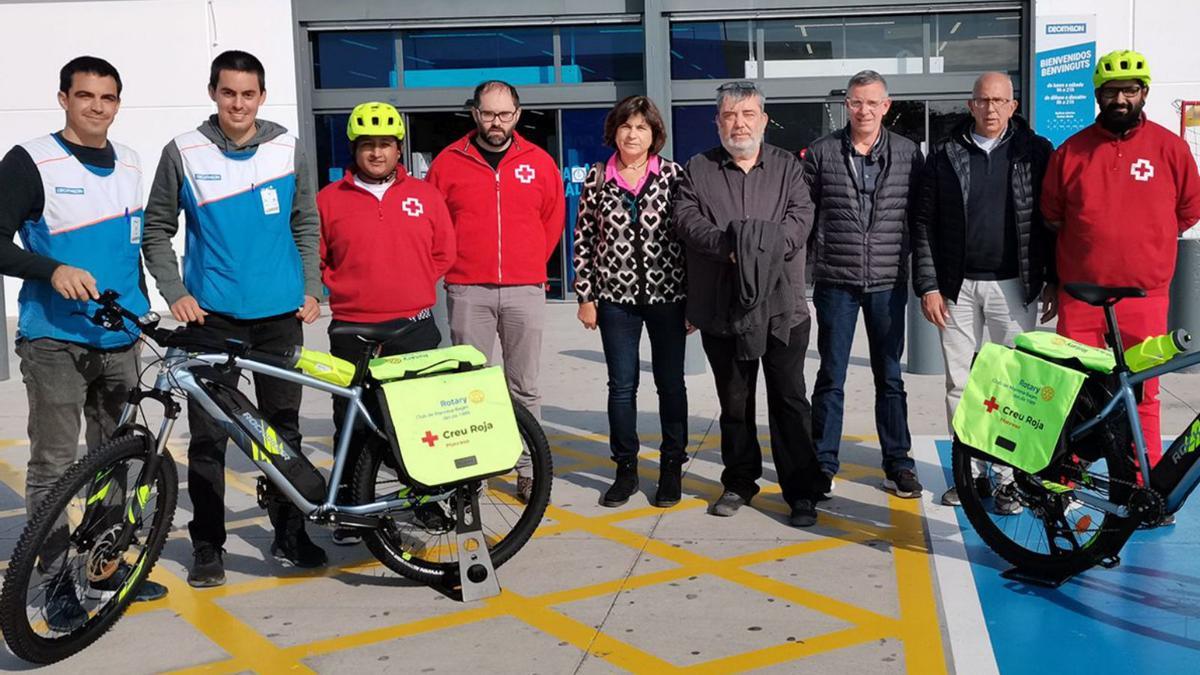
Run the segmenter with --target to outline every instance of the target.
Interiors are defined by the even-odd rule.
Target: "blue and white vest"
[[[185,177],[180,190],[180,204],[187,217],[183,283],[203,309],[242,319],[257,319],[293,312],[304,304],[304,283],[301,259],[291,230],[291,213],[296,190],[295,171],[295,138],[285,134],[243,152],[226,153],[198,130],[179,135],[174,141],[180,153]]]
[[[54,136],[48,135],[20,144],[36,164],[42,184],[45,204],[39,221],[26,221],[20,231],[24,248],[68,265],[85,269],[95,277],[98,290],[117,290],[122,306],[139,315],[149,310],[149,302],[143,289],[140,256],[143,212],[142,173],[139,155],[126,146],[112,142],[116,157],[114,171],[104,176],[86,167]],[[91,323],[88,317],[99,307],[94,303],[63,299],[47,281],[26,280],[19,294],[18,334],[25,339],[52,338],[104,349],[125,347],[136,339],[130,333],[109,331]],[[136,327],[126,321],[126,326],[136,334]]]

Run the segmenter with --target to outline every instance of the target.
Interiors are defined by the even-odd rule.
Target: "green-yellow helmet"
[[[406,133],[400,112],[392,105],[382,102],[367,102],[356,105],[350,114],[347,125],[347,136],[351,142],[362,136],[393,136],[402,141]]]
[[[1144,55],[1132,50],[1117,50],[1104,55],[1098,61],[1093,78],[1094,87],[1099,89],[1104,83],[1115,80],[1139,80],[1148,88],[1151,80],[1148,62]]]

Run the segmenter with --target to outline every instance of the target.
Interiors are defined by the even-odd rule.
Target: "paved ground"
[[[655,400],[647,362],[639,402],[643,443],[642,493],[617,510],[596,506],[610,477],[604,409],[605,377],[598,335],[579,328],[571,305],[551,304],[543,357],[544,415],[557,466],[551,508],[535,539],[499,572],[503,595],[470,605],[394,576],[372,560],[363,548],[333,548],[324,530],[314,536],[336,558],[331,568],[312,575],[281,570],[267,554],[269,527],[253,499],[253,477],[245,460],[230,453],[228,585],[197,592],[183,582],[191,553],[185,530],[189,507],[183,490],[173,535],[153,576],[172,590],[166,600],[135,606],[111,633],[80,656],[48,670],[150,672],[181,669],[224,672],[302,670],[337,672],[366,669],[394,672],[614,672],[945,673],[1022,672],[997,638],[1016,612],[1034,618],[1052,598],[1007,587],[983,591],[982,582],[994,585],[996,569],[969,571],[987,552],[964,542],[948,510],[933,505],[934,491],[945,484],[934,439],[945,434],[942,376],[906,376],[919,471],[928,488],[923,500],[900,500],[881,491],[865,338],[856,342],[848,383],[843,466],[833,501],[825,503],[817,529],[788,528],[768,457],[762,495],[733,519],[710,518],[703,509],[720,492],[716,400],[709,374],[688,376],[692,459],[686,468],[683,503],[665,511],[648,506],[657,471]],[[18,377],[0,384],[0,448],[0,560],[6,559],[23,524],[22,492],[27,451],[23,386]],[[301,418],[307,449],[319,465],[328,465],[331,425],[325,396],[306,396]],[[1200,378],[1184,374],[1164,382],[1164,430],[1178,430],[1196,414],[1185,401],[1200,401]],[[1194,614],[1186,614],[1183,626],[1131,649],[1150,651],[1162,642],[1199,654]],[[1046,624],[1039,637],[1051,651],[1059,625]],[[177,460],[185,455],[185,424],[171,447]],[[24,664],[0,651],[0,669],[21,669]],[[805,369],[810,388],[817,364],[814,346]],[[309,332],[312,345],[323,344],[322,323]],[[1186,597],[1193,597],[1200,582],[1193,573]],[[1196,562],[1179,553],[1182,574]],[[1195,529],[1181,534],[1190,545],[1200,539]],[[997,619],[996,603],[1011,613]],[[1103,657],[1103,641],[1090,646]],[[759,427],[766,444],[765,413]]]

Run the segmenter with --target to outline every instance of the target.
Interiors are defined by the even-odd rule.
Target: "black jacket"
[[[688,290],[686,316],[691,323],[706,334],[732,336],[731,313],[738,294],[738,270],[730,259],[734,241],[728,233],[732,223],[747,220],[759,220],[773,223],[780,231],[787,277],[793,287],[794,304],[790,329],[809,317],[805,289],[805,245],[812,220],[812,206],[802,178],[802,168],[794,153],[764,143],[758,164],[748,173],[739,169],[723,148],[717,147],[692,157],[686,165],[687,180],[681,181],[675,197],[673,223],[679,238],[686,248]]]
[[[974,120],[965,120],[931,155],[922,173],[920,194],[914,214],[913,243],[915,264],[913,284],[918,297],[935,290],[951,301],[956,301],[964,278],[966,230],[966,206],[970,183],[970,149],[975,145],[970,135]],[[1040,294],[1045,282],[1055,282],[1054,263],[1054,234],[1045,227],[1039,206],[1043,178],[1052,148],[1048,140],[1035,134],[1023,118],[1014,115],[1009,124],[1011,155],[1009,189],[1017,237],[1018,273],[1024,287],[1026,303],[1033,302]]]
[[[852,286],[870,290],[877,290],[908,282],[910,205],[914,200],[923,157],[917,145],[907,138],[884,129],[880,139],[870,153],[871,160],[880,164],[873,208],[867,223],[861,216],[857,175],[851,159],[852,150],[849,126],[820,138],[808,148],[804,161],[804,177],[817,212],[810,241],[814,263],[813,282]]]
[[[731,324],[735,337],[736,358],[740,360],[756,359],[765,355],[769,336],[774,336],[786,346],[789,342],[794,310],[796,303],[793,287],[788,276],[785,238],[782,228],[771,222],[752,219],[732,222],[728,231],[733,239],[732,247],[736,254],[737,278],[737,300],[731,311]]]

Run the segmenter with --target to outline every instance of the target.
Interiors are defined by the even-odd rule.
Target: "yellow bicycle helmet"
[[[405,128],[399,111],[392,105],[382,102],[367,102],[356,105],[350,114],[347,125],[347,136],[351,142],[362,136],[393,136],[402,141],[405,135]]]
[[[1104,83],[1115,80],[1139,80],[1148,87],[1151,81],[1149,68],[1147,59],[1140,53],[1130,50],[1117,50],[1104,55],[1098,61],[1093,78],[1094,87],[1099,89]]]

